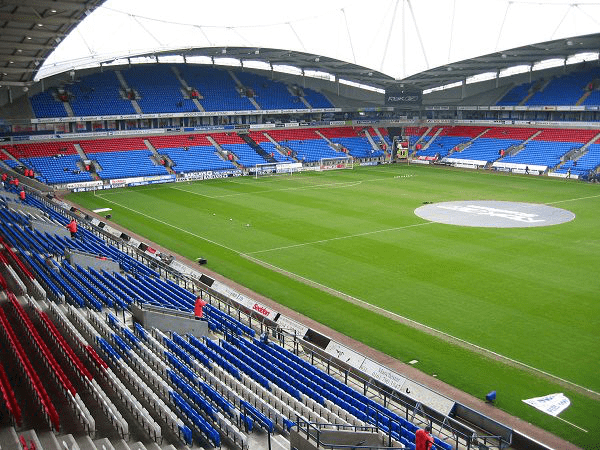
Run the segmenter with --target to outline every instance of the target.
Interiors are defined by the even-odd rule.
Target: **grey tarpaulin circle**
[[[420,207],[415,210],[416,215],[428,221],[454,225],[478,227],[513,228],[522,227],[535,227],[555,225],[571,221],[575,218],[575,214],[570,211],[542,204],[510,202],[502,201],[454,201],[429,204]]]

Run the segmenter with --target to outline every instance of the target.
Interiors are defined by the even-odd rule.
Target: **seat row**
[[[4,337],[5,343],[15,358],[22,373],[23,373],[25,382],[30,388],[40,408],[40,411],[52,430],[60,431],[60,419],[55,407],[48,395],[37,373],[34,369],[27,355],[19,341],[3,309],[0,307],[0,331]]]

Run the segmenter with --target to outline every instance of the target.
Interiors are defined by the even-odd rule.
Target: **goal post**
[[[266,176],[281,175],[291,175],[292,173],[300,171],[302,167],[301,163],[280,162],[278,163],[268,163],[256,164],[253,169],[254,171],[254,177],[257,178]]]
[[[321,171],[333,170],[342,169],[353,169],[353,158],[349,156],[344,157],[324,158],[320,159],[320,163],[319,167]]]

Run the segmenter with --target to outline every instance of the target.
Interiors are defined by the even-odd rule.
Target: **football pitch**
[[[261,178],[244,177],[188,183],[174,183],[69,195],[68,199],[88,209],[110,208],[113,221],[189,259],[207,258],[209,268],[307,316],[402,361],[418,360],[417,368],[481,399],[492,389],[498,391],[497,407],[546,429],[582,447],[591,449],[600,444],[600,244],[600,186],[571,180],[470,171],[426,166],[391,165]],[[416,215],[414,211],[425,203],[488,200],[532,203],[552,206],[573,212],[575,219],[559,225],[528,228],[467,227],[431,222]],[[572,403],[557,419],[528,406],[521,400],[563,391]]]

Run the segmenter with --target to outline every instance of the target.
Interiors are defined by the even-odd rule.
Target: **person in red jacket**
[[[75,239],[77,231],[77,223],[74,218],[71,221],[66,227],[70,232],[71,234],[71,238]]]
[[[206,303],[208,302],[203,301],[201,297],[199,296],[198,296],[195,303],[194,312],[195,318],[196,320],[200,320],[203,316],[203,307],[208,304]]]
[[[431,426],[427,425],[425,429],[421,429],[417,430],[415,434],[415,438],[416,450],[430,450],[434,443],[433,437],[429,434],[431,431]]]
[[[26,194],[24,190],[21,190],[19,194],[20,199],[24,202],[26,198]]]

